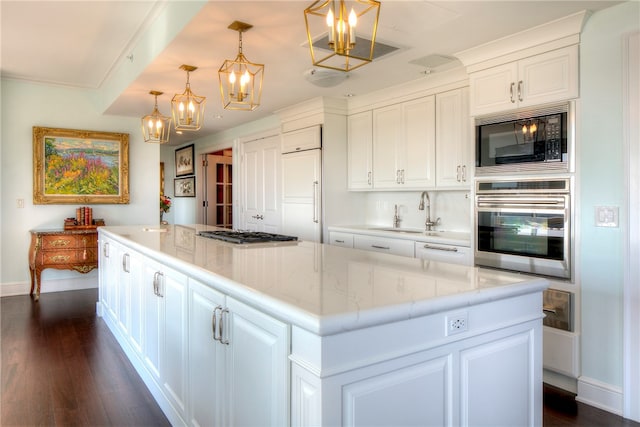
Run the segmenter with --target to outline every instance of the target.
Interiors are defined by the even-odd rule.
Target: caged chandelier
[[[189,65],[181,65],[179,68],[187,72],[187,78],[185,90],[182,94],[175,94],[172,100],[172,114],[174,122],[174,127],[176,131],[196,131],[200,129],[202,125],[204,117],[204,109],[207,99],[203,96],[197,96],[191,90],[189,80],[189,73],[196,70],[197,67]]]
[[[251,111],[256,109],[260,104],[264,71],[264,65],[250,62],[243,54],[242,49],[242,33],[248,31],[252,25],[237,21],[234,21],[228,28],[239,32],[239,47],[237,57],[233,60],[226,60],[220,68],[218,73],[220,85],[221,97],[224,108],[230,110],[240,110]]]
[[[149,93],[155,96],[155,105],[152,113],[142,118],[142,129],[143,137],[145,142],[163,144],[168,142],[169,138],[171,122],[171,118],[162,115],[158,109],[157,97],[163,94],[163,92],[157,91],[150,91]]]
[[[375,0],[317,0],[304,10],[305,22],[309,46],[313,64],[317,66],[347,72],[353,70],[371,62],[373,59],[380,7],[380,2]]]

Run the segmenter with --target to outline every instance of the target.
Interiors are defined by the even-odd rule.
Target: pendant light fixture
[[[264,71],[264,65],[250,62],[243,54],[242,49],[242,33],[248,31],[252,25],[237,21],[234,21],[228,28],[239,32],[239,47],[237,57],[233,60],[225,60],[219,71],[219,78],[222,103],[224,108],[230,110],[240,110],[251,111],[257,108],[260,104]]]
[[[305,21],[309,46],[313,64],[316,66],[348,72],[371,62],[373,59],[380,7],[380,2],[375,0],[317,0],[304,10]]]
[[[142,118],[142,131],[145,142],[163,144],[168,142],[170,133],[171,119],[170,117],[163,116],[158,109],[157,97],[163,94],[163,92],[157,91],[150,91],[149,93],[155,96],[155,105],[152,113]]]
[[[175,131],[196,131],[200,129],[202,125],[204,117],[204,109],[207,99],[203,96],[197,96],[191,90],[189,80],[189,73],[195,71],[197,67],[189,65],[181,65],[179,68],[187,72],[187,79],[185,91],[181,94],[175,94],[172,100],[172,114],[174,122]]]

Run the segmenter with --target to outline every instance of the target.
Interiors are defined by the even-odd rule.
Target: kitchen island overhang
[[[189,289],[191,279],[245,304],[288,326],[290,378],[282,378],[289,386],[287,404],[291,425],[298,419],[310,419],[325,425],[366,425],[373,413],[380,419],[398,413],[410,421],[462,424],[484,421],[516,422],[527,425],[541,425],[542,371],[542,292],[547,286],[547,280],[530,276],[363,251],[302,241],[268,244],[236,245],[198,237],[197,232],[216,228],[202,225],[176,226],[160,228],[137,226],[99,228],[101,244],[110,241],[136,252],[143,258],[178,271],[188,279],[184,285]],[[435,411],[424,411],[424,402],[406,408],[406,403],[398,402],[379,415],[375,408],[400,389],[410,393],[414,386],[428,395],[444,393],[444,406]],[[508,400],[494,403],[519,408],[500,417],[485,401],[488,391],[472,396],[479,384],[490,379],[494,397]],[[488,378],[485,373],[494,371],[502,366],[512,366],[513,371],[495,372]],[[101,301],[104,288],[110,285],[101,281]],[[189,417],[185,408],[179,418]]]

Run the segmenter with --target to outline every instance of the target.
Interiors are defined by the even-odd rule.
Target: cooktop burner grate
[[[280,241],[296,241],[298,237],[263,232],[251,231],[214,230],[216,231],[202,231],[197,234],[203,237],[241,244],[248,243],[279,242]]]

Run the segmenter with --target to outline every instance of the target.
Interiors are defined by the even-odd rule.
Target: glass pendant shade
[[[155,105],[152,113],[142,118],[142,129],[143,137],[145,142],[163,144],[168,142],[170,133],[171,119],[170,117],[164,116],[158,111],[157,97],[163,94],[163,92],[155,91],[150,91],[149,93],[155,96]]]
[[[375,0],[318,0],[305,9],[304,13],[307,34],[313,65],[336,70],[348,72],[369,63],[373,60],[380,6],[380,2]]]
[[[187,80],[185,90],[182,94],[175,94],[172,100],[172,113],[175,131],[196,131],[201,128],[204,118],[204,111],[207,99],[203,96],[197,96],[191,90],[189,80],[189,73],[196,70],[197,67],[186,65],[179,67],[187,72]]]
[[[225,60],[219,71],[219,79],[222,103],[224,108],[230,110],[240,110],[251,111],[255,109],[260,105],[264,70],[264,65],[250,62],[242,53],[242,33],[253,27],[251,25],[236,21],[227,28],[239,31],[239,51],[237,57],[233,60]]]

